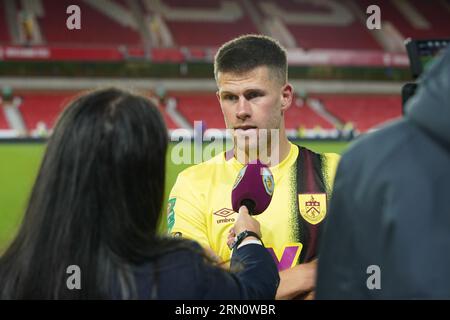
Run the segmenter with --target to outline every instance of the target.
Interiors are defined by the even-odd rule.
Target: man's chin
[[[239,146],[238,145],[235,149],[235,156],[239,162],[244,163],[249,162],[255,160],[259,158],[259,150],[256,144],[255,145]]]
[[[235,138],[250,139],[257,139],[259,131],[260,130],[256,128],[253,128],[249,129],[245,129],[247,130],[239,129],[234,129],[234,134]]]

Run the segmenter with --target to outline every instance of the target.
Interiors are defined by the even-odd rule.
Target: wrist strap
[[[252,231],[245,230],[238,235],[237,234],[237,239],[235,243],[233,244],[232,248],[235,249],[241,244],[244,239],[250,236],[252,236],[256,238],[260,241],[261,241],[261,244],[264,245],[260,236],[256,233]]]

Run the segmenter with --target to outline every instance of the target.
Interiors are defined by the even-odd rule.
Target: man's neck
[[[280,138],[280,140],[277,147],[278,147],[278,153],[279,151],[278,159],[274,158],[274,161],[270,160],[268,164],[271,167],[275,166],[284,161],[288,156],[290,152],[291,146],[290,142],[289,141],[285,135],[284,137]]]
[[[263,153],[259,152],[255,152],[252,154],[247,152],[243,152],[237,156],[236,152],[236,148],[234,148],[234,155],[235,159],[244,165],[255,160],[258,159],[263,163],[268,165],[270,168],[277,165],[287,158],[290,152],[291,145],[287,137],[282,137],[276,144],[271,146],[270,152],[265,152]],[[241,159],[243,155],[245,159]]]

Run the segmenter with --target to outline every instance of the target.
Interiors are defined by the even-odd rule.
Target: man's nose
[[[244,120],[250,117],[251,115],[251,110],[249,102],[245,97],[240,97],[237,106],[236,113],[236,117],[242,120]]]

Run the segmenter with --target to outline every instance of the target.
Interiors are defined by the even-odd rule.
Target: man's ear
[[[216,96],[220,104],[220,96],[219,91],[216,91]]]
[[[291,106],[293,98],[293,88],[291,84],[287,83],[282,87],[282,93],[281,91],[282,97],[282,105],[281,110],[283,113]]]

